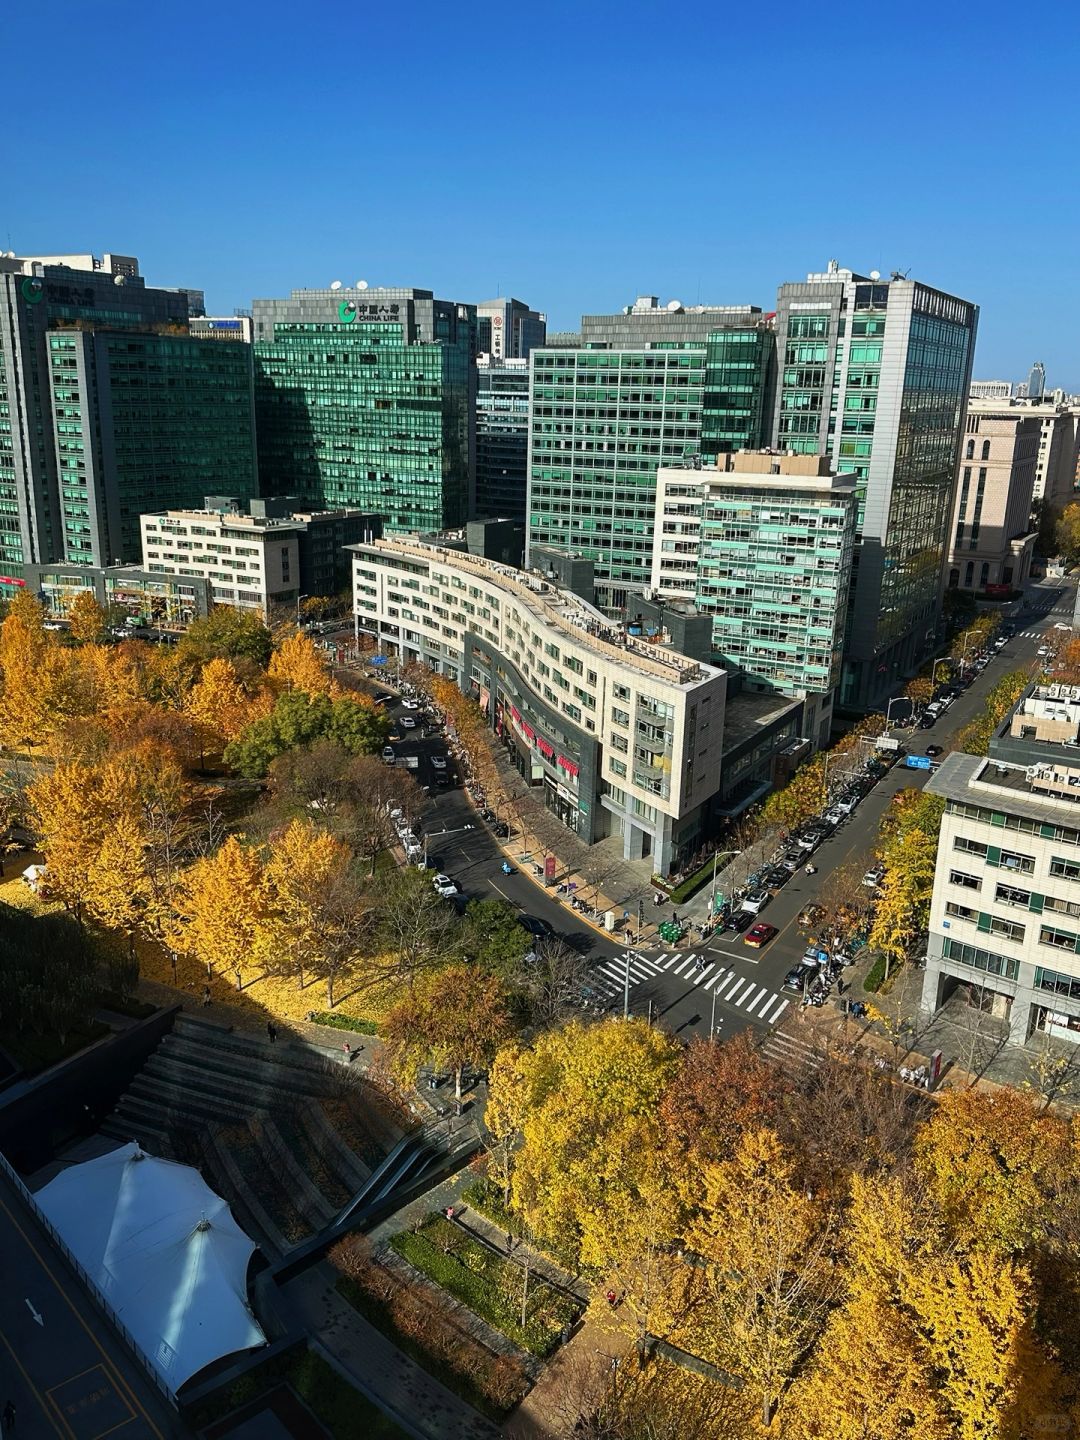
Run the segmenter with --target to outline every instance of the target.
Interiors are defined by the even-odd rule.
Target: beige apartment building
[[[969,401],[954,494],[947,569],[948,588],[978,591],[1021,588],[1029,577],[1036,536],[1031,517],[1035,481],[1044,421],[1032,408],[989,399]]]
[[[567,828],[590,845],[610,835],[621,836],[624,859],[649,859],[662,875],[695,851],[709,828],[721,783],[727,673],[634,634],[549,577],[474,557],[444,546],[400,537],[352,546],[356,630],[374,636],[379,650],[450,677],[464,693],[474,696],[522,777]]]

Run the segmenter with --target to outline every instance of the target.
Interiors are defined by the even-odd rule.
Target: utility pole
[[[624,980],[624,1006],[623,1015],[624,1021],[629,1019],[630,970],[631,952],[628,944],[624,956],[625,965]]]

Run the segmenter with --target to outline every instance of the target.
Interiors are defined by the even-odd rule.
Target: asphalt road
[[[0,1175],[0,1400],[0,1410],[10,1401],[17,1412],[13,1440],[96,1440],[108,1434],[122,1440],[159,1440],[191,1434],[113,1338],[109,1327],[6,1178]]]
[[[805,951],[806,939],[796,926],[797,917],[806,904],[827,898],[831,874],[850,864],[869,866],[882,819],[898,789],[923,787],[930,772],[910,769],[895,764],[838,830],[814,853],[815,876],[800,873],[776,894],[761,915],[780,932],[762,951],[746,946],[740,936],[714,937],[706,944],[638,948],[631,954],[631,1012],[647,1014],[674,1032],[707,1034],[714,1023],[718,1032],[729,1036],[748,1026],[767,1033],[786,1018],[798,998],[782,991],[783,978]],[[544,920],[589,956],[596,998],[614,1012],[621,1012],[626,963],[625,947],[601,936],[532,878],[530,864],[508,876],[500,872],[503,855],[499,843],[477,817],[462,787],[437,790],[429,756],[447,753],[442,736],[403,732],[398,751],[419,756],[418,782],[432,786],[433,804],[424,821],[430,860],[456,880],[467,898],[502,897],[523,914]],[[1015,635],[931,729],[909,732],[904,745],[910,753],[922,753],[931,742],[948,750],[956,733],[983,711],[988,692],[1002,675],[1020,666],[1033,667],[1043,632],[1055,621],[1071,621],[1075,582],[1058,581],[1031,588]],[[405,712],[395,704],[390,711],[396,719]]]

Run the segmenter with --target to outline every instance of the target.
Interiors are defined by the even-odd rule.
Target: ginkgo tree
[[[200,858],[185,872],[177,898],[177,923],[172,936],[173,944],[206,964],[209,977],[216,971],[232,975],[238,989],[265,970],[265,946],[268,936],[268,895],[261,857],[253,847],[244,846],[240,837],[232,833],[215,853]]]

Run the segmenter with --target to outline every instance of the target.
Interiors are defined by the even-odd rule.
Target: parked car
[[[445,773],[447,769],[447,761],[445,757],[436,755],[431,757],[431,763],[434,770],[438,773]]]
[[[390,764],[394,764],[396,759],[396,753],[392,745],[388,744],[382,748],[381,757],[384,763]]]
[[[862,878],[862,884],[870,888],[876,888],[880,885],[885,873],[885,867],[881,862],[877,862],[865,872]]]
[[[789,970],[783,982],[783,988],[799,993],[803,992],[807,983],[815,972],[817,967],[803,960]]]
[[[805,855],[799,850],[789,850],[782,855],[778,863],[781,868],[788,872],[789,876],[793,874],[802,867],[805,862]]]
[[[416,728],[417,722],[414,716],[410,715],[406,715],[401,718],[400,723],[404,730],[411,730]]]
[[[444,898],[454,898],[458,893],[458,888],[455,882],[445,873],[437,872],[433,878],[433,885],[437,894]]]
[[[774,888],[780,888],[788,882],[793,872],[782,865],[778,864],[766,870],[764,878],[767,884]]]
[[[731,929],[737,934],[741,934],[745,931],[753,924],[755,917],[753,912],[742,910],[740,909],[733,914],[729,923]]]
[[[521,914],[518,918],[518,923],[537,939],[547,939],[552,937],[554,933],[551,925],[546,921],[540,918]]]
[[[833,804],[825,813],[822,818],[834,828],[840,825],[847,817],[848,812],[841,809],[838,804]]]
[[[757,914],[768,902],[770,898],[769,892],[764,890],[757,890],[746,895],[741,903],[741,909],[752,914]]]
[[[411,698],[406,698],[402,700],[403,709],[407,711],[418,711],[421,707],[420,703],[416,700]]]
[[[753,948],[761,948],[770,942],[778,932],[777,927],[765,922],[759,922],[746,932],[743,943]]]
[[[1043,645],[1038,648],[1036,653],[1038,658],[1047,658],[1052,654],[1050,647],[1046,645]]]
[[[918,728],[923,729],[928,729],[933,727],[937,718],[936,714],[924,714],[918,723]]]
[[[834,803],[834,808],[842,812],[845,816],[850,816],[856,808],[859,799],[854,795],[849,793],[844,793]]]
[[[925,749],[925,754],[930,757],[935,757],[940,756],[943,752],[943,747],[936,744],[930,744]]]

